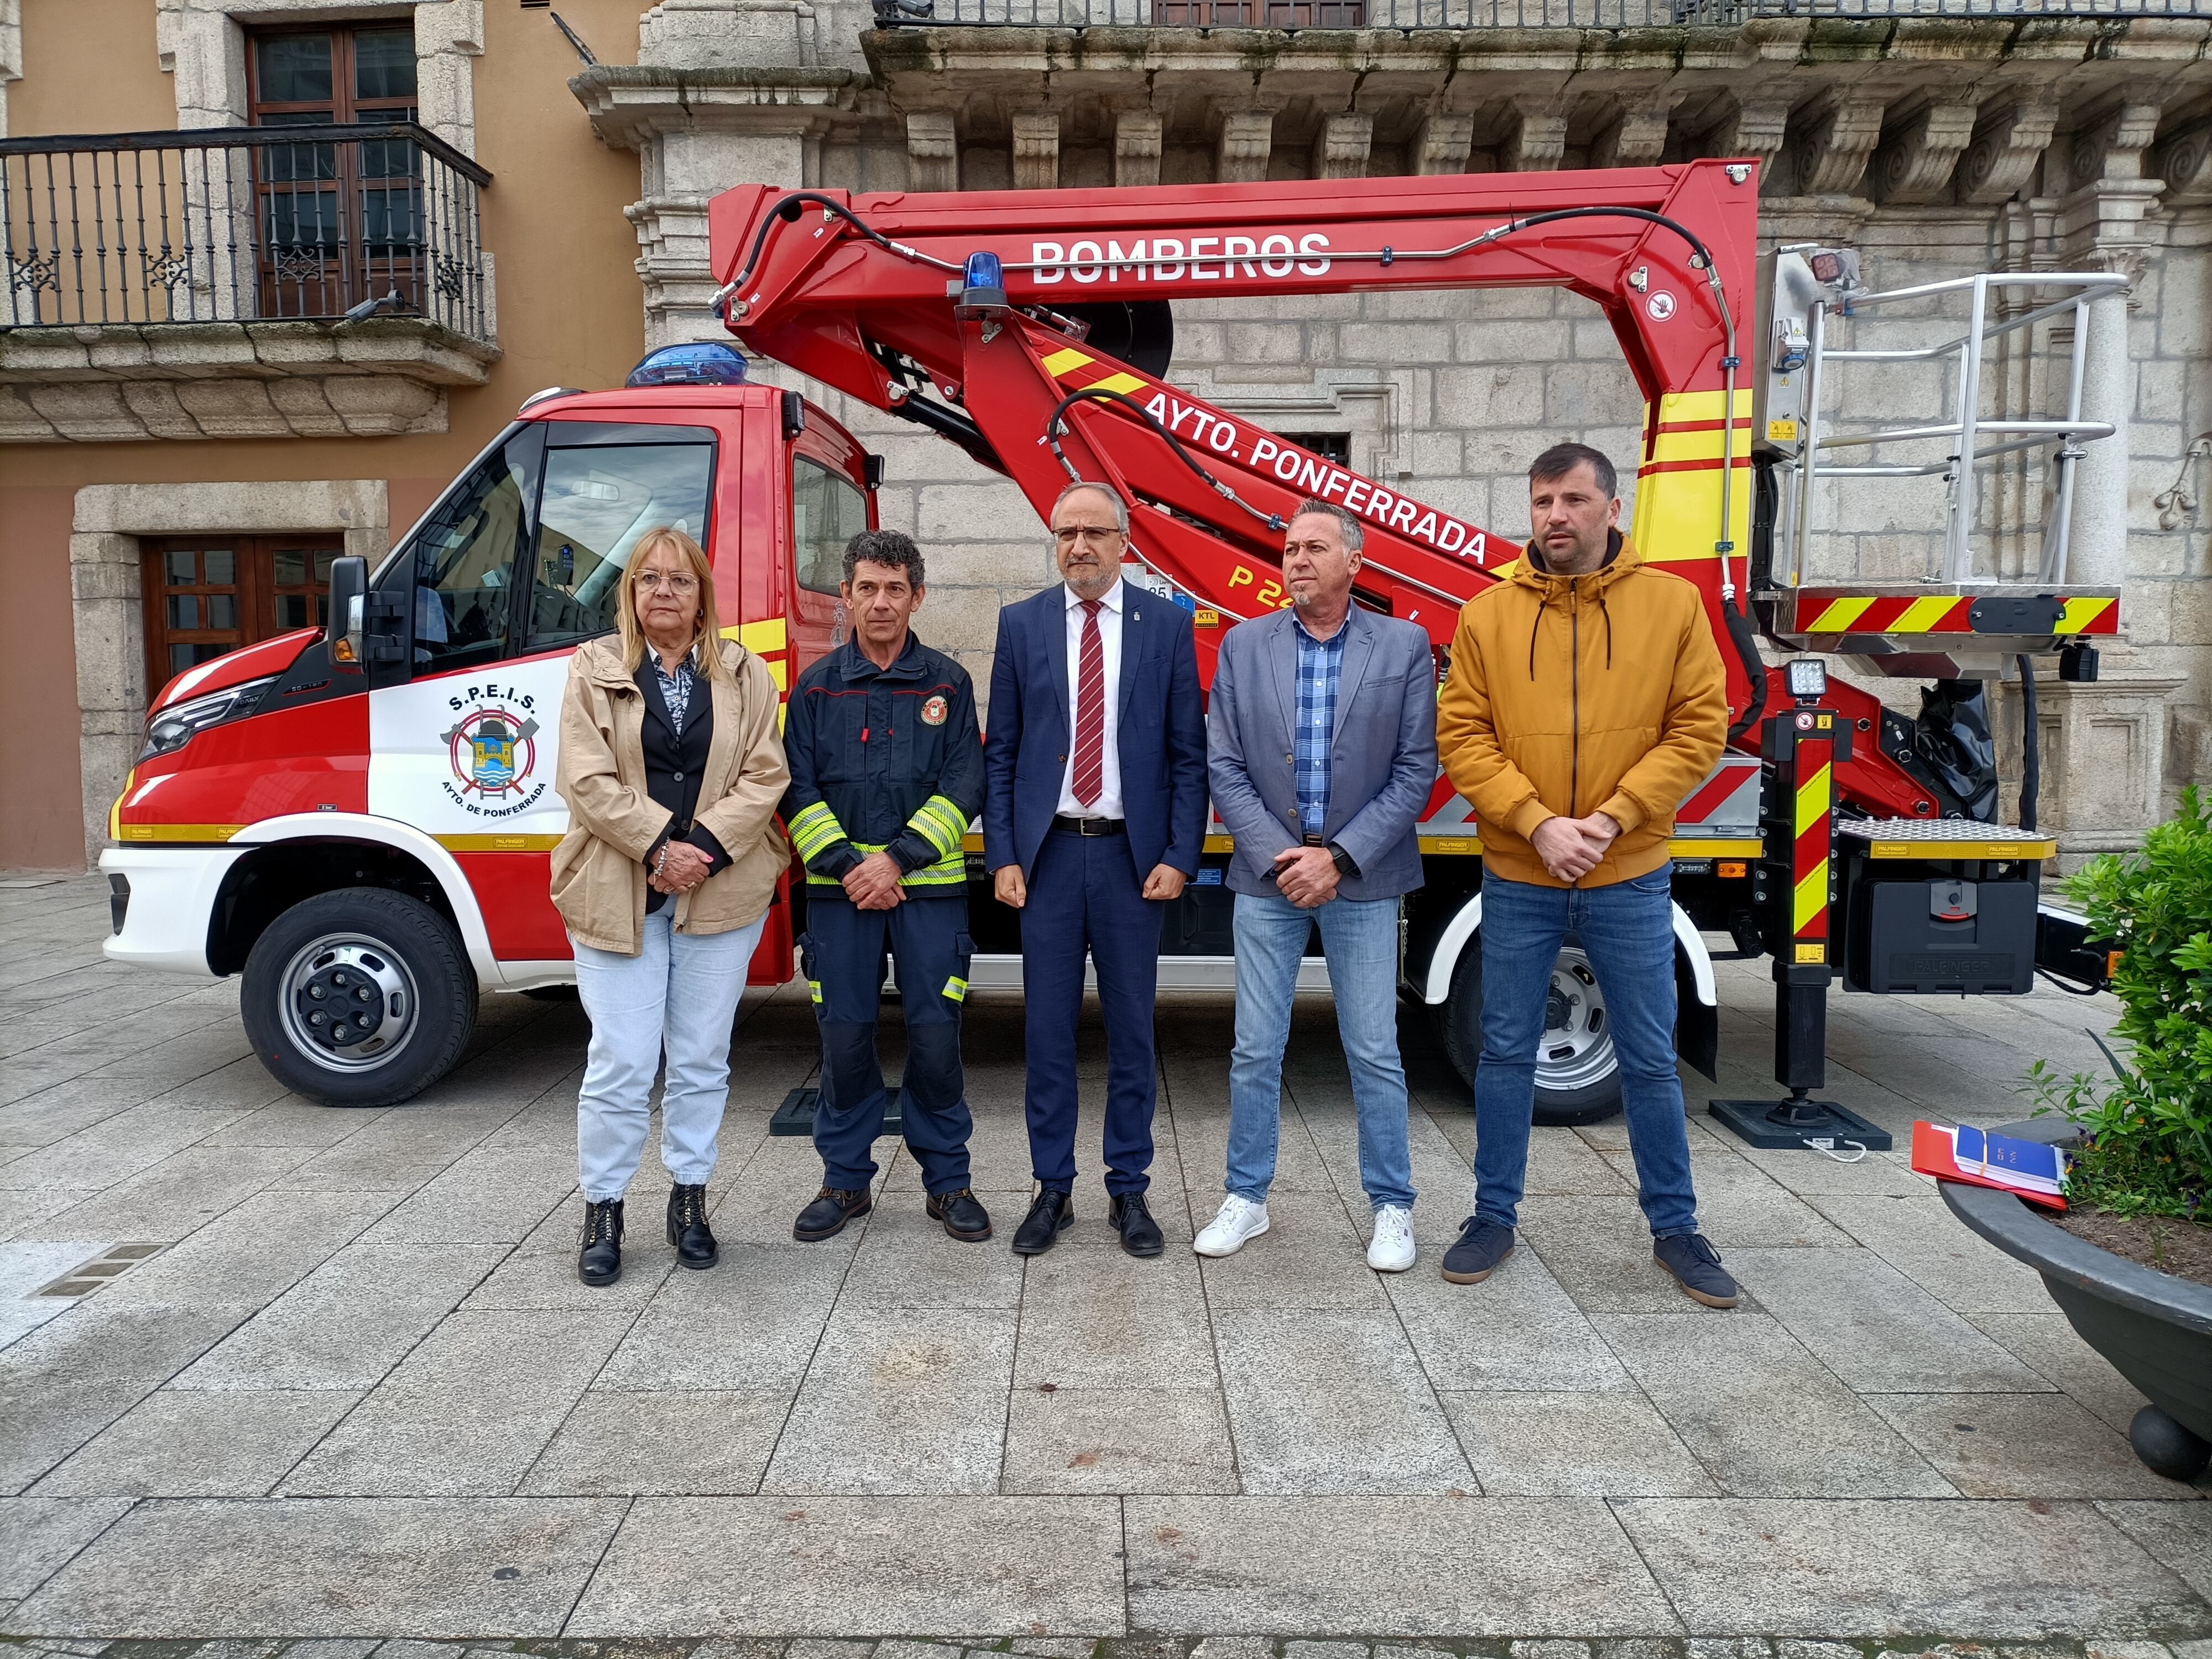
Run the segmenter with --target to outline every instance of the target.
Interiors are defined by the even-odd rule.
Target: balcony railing
[[[0,140],[0,227],[4,227],[4,297],[0,297],[0,328],[358,319],[375,314],[422,317],[473,341],[491,338],[478,202],[490,173],[419,125],[399,123],[221,129]]]
[[[1870,20],[1925,16],[2011,18],[2045,17],[2212,16],[2212,0],[873,0],[878,27],[966,26],[1039,27],[1136,27],[1304,28],[1404,28],[1735,27],[1753,19],[1796,17]]]

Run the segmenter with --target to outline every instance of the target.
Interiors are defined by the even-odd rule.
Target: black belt
[[[1117,818],[1086,817],[1056,815],[1053,821],[1053,829],[1090,838],[1106,837],[1122,835],[1127,830],[1124,820]]]

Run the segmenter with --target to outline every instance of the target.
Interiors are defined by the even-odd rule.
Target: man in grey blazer
[[[1367,1261],[1376,1271],[1403,1272],[1414,1262],[1407,1094],[1395,1036],[1399,901],[1423,881],[1415,827],[1436,783],[1436,676],[1428,637],[1419,627],[1359,609],[1350,597],[1364,537],[1359,520],[1338,505],[1307,500],[1287,528],[1282,571],[1291,608],[1239,624],[1222,641],[1207,717],[1209,781],[1216,812],[1236,840],[1231,867],[1237,995],[1225,1203],[1194,1243],[1199,1255],[1224,1257],[1269,1228],[1266,1201],[1277,1158],[1281,1069],[1299,963],[1318,925],[1358,1109],[1362,1181],[1376,1216]]]

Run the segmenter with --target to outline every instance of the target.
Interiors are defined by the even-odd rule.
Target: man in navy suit
[[[1162,912],[1198,869],[1207,813],[1206,746],[1191,619],[1174,603],[1126,584],[1121,568],[1129,526],[1127,502],[1103,483],[1071,483],[1049,515],[1061,584],[1001,611],[988,718],[983,836],[998,899],[1022,911],[1027,1054],[1026,1114],[1037,1194],[1012,1244],[1017,1254],[1042,1254],[1071,1223],[1077,1107],[1076,1038],[1088,951],[1095,968],[1108,1036],[1109,1073],[1103,1145],[1110,1222],[1131,1255],[1158,1255],[1164,1238],[1146,1206],[1156,1098],[1154,1013]]]

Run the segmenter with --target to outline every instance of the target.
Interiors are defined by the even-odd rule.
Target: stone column
[[[96,867],[100,851],[107,845],[108,815],[142,745],[149,692],[145,682],[145,658],[139,538],[130,534],[72,534],[70,549],[84,830],[88,868]]]

